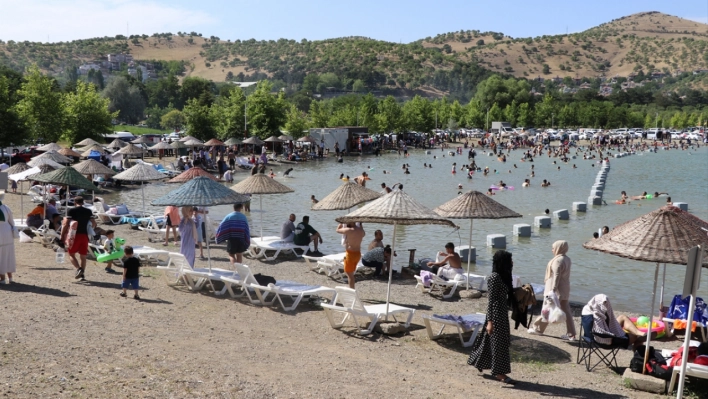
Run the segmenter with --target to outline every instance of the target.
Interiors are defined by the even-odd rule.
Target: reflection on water
[[[623,189],[631,196],[647,192],[668,192],[674,201],[687,202],[692,213],[704,220],[708,218],[708,151],[705,147],[690,153],[682,151],[659,151],[612,160],[605,191],[606,206],[589,207],[587,213],[571,213],[569,221],[554,221],[551,230],[534,229],[530,238],[520,238],[512,236],[512,226],[516,223],[533,224],[533,217],[543,214],[544,210],[571,209],[573,201],[586,201],[598,170],[591,160],[575,159],[564,165],[555,158],[539,157],[533,163],[520,161],[521,152],[513,152],[505,164],[480,152],[475,161],[479,166],[497,170],[486,177],[477,172],[470,181],[460,170],[461,165],[467,163],[466,157],[447,155],[447,151],[433,151],[430,156],[419,151],[406,158],[393,154],[376,157],[347,157],[342,165],[330,159],[293,165],[292,178],[277,178],[280,182],[294,189],[294,193],[262,196],[264,235],[278,235],[282,224],[290,213],[295,213],[299,221],[303,215],[309,215],[311,225],[322,233],[324,241],[321,251],[329,253],[342,251],[334,219],[347,211],[310,211],[310,195],[322,199],[343,182],[337,178],[342,173],[354,177],[368,170],[371,179],[366,186],[378,191],[383,181],[389,186],[401,182],[408,194],[432,209],[457,195],[459,182],[467,190],[485,191],[501,180],[516,189],[496,193],[493,199],[524,215],[520,219],[474,220],[473,246],[477,247],[477,263],[472,265],[472,270],[481,273],[490,273],[492,250],[486,247],[486,235],[498,233],[507,235],[507,249],[514,254],[516,274],[522,275],[524,281],[542,283],[546,264],[551,258],[551,246],[554,240],[565,239],[570,243],[569,255],[573,260],[571,301],[585,302],[599,292],[607,294],[619,309],[630,309],[637,312],[649,312],[654,264],[629,260],[581,248],[582,243],[592,238],[592,234],[604,225],[612,227],[652,211],[664,204],[665,198],[633,202],[629,205],[614,205]],[[443,226],[397,226],[395,247],[401,250],[396,262],[408,263],[407,249],[417,248],[416,258],[431,257],[449,241],[459,245],[467,245],[470,224],[468,220],[454,220],[460,227],[459,231]],[[681,290],[685,267],[678,265],[668,265],[666,276],[666,300]],[[123,190],[107,201],[127,203],[132,210],[142,208],[140,188]],[[145,186],[147,202],[179,187],[173,184],[159,183]],[[254,233],[260,230],[259,196],[254,196],[249,217]],[[368,240],[376,229],[382,229],[386,241],[391,239],[392,227],[385,225],[365,225]],[[211,210],[212,217],[221,218],[231,210],[231,206],[220,206]],[[704,270],[700,292],[708,298],[708,271]],[[531,179],[532,187],[522,189],[521,184],[526,177]],[[149,212],[162,213],[163,208],[147,205]],[[548,189],[539,186],[543,178],[553,183]],[[403,163],[410,164],[410,175],[403,174]],[[452,162],[458,163],[458,174],[451,174]],[[273,168],[279,175],[291,165]],[[234,178],[245,179],[249,173],[239,173]],[[531,165],[535,165],[535,178],[530,177]],[[432,164],[433,168],[423,168],[423,163]]]

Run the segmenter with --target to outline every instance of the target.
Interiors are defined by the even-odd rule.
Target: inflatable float
[[[490,189],[495,190],[514,190],[514,186],[509,186],[501,187],[494,185],[492,185],[491,184]]]
[[[124,252],[121,245],[125,244],[125,240],[121,238],[115,238],[115,250],[110,253],[101,254],[94,252],[97,261],[101,263],[120,259],[124,256]]]
[[[666,333],[665,325],[663,321],[654,319],[652,323],[652,327],[651,332],[656,334],[656,340],[664,337]],[[635,317],[631,317],[630,319],[641,332],[646,333],[648,329],[647,326],[650,319],[646,316],[640,316],[639,318]]]

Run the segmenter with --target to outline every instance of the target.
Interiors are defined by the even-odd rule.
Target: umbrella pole
[[[208,226],[210,226],[210,222],[208,217],[205,213],[204,218],[204,233],[206,237],[207,251],[208,264],[209,272],[211,273],[212,266],[211,262],[210,249],[210,234],[208,230]]]
[[[70,193],[70,186],[67,185],[66,201],[65,206],[65,216],[68,216],[69,203]],[[46,211],[46,204],[45,206],[45,213]]]
[[[664,305],[663,301],[664,299],[665,279],[666,273],[666,264],[665,262],[663,268],[663,272],[662,283],[660,293],[660,304],[659,311],[663,313]]]
[[[142,201],[143,209],[143,217],[145,217],[146,213],[145,201],[144,190],[144,182],[141,182]]]
[[[389,267],[389,277],[387,290],[386,305],[386,312],[385,321],[388,321],[390,294],[392,279],[392,275],[394,263],[395,255],[395,233],[396,224],[395,221],[393,225],[392,244],[392,250],[390,259],[391,259]]]
[[[473,220],[475,219],[470,219],[470,226],[469,241],[468,252],[467,273],[467,285],[466,289],[469,290],[470,286],[470,274],[471,254],[472,254],[471,247],[472,240]]]
[[[24,217],[23,204],[23,200],[24,196],[22,192],[22,184],[23,182],[24,181],[20,180],[20,185],[21,211],[21,224],[24,224]]]
[[[677,399],[682,399],[686,373],[686,367],[691,339],[691,330],[694,314],[696,304],[695,303],[696,293],[692,291],[690,297],[687,321],[686,332],[683,345],[681,349],[683,361],[680,367],[680,372],[678,376],[679,382],[677,390]],[[671,392],[667,393],[671,395]]]
[[[654,279],[652,299],[651,308],[651,312],[649,316],[649,321],[647,331],[645,347],[646,348],[644,358],[644,364],[646,364],[648,360],[649,351],[648,349],[651,343],[651,332],[653,323],[653,319],[655,307],[655,303],[656,291],[658,277],[659,267],[659,263],[656,264]],[[642,374],[646,374],[646,368],[644,368]]]
[[[263,213],[262,208],[262,194],[259,195],[260,207],[260,233],[261,241],[263,241]]]

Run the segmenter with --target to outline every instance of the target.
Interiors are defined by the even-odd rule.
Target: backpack
[[[630,371],[637,373],[643,373],[643,370],[646,368],[648,374],[657,378],[665,380],[670,380],[673,372],[673,367],[668,366],[666,360],[659,352],[655,351],[655,347],[649,347],[649,355],[647,363],[644,365],[644,356],[646,348],[643,344],[635,350],[634,355],[630,362]]]
[[[256,274],[253,276],[260,286],[267,286],[270,284],[276,284],[276,282],[275,278],[271,276],[263,275],[259,273],[260,274]]]

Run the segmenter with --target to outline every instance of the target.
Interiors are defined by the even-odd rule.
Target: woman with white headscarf
[[[12,283],[12,275],[16,270],[16,265],[14,241],[14,221],[10,208],[1,203],[4,198],[5,192],[3,189],[0,193],[0,284]]]
[[[567,332],[560,338],[566,340],[575,340],[576,332],[569,301],[570,291],[570,283],[571,259],[566,255],[568,250],[568,242],[563,240],[558,240],[552,244],[552,251],[554,256],[547,265],[545,277],[545,284],[544,297],[552,293],[556,294],[560,303],[560,308],[566,315],[566,326]],[[547,320],[540,316],[528,331],[531,334],[543,334],[548,324]]]

